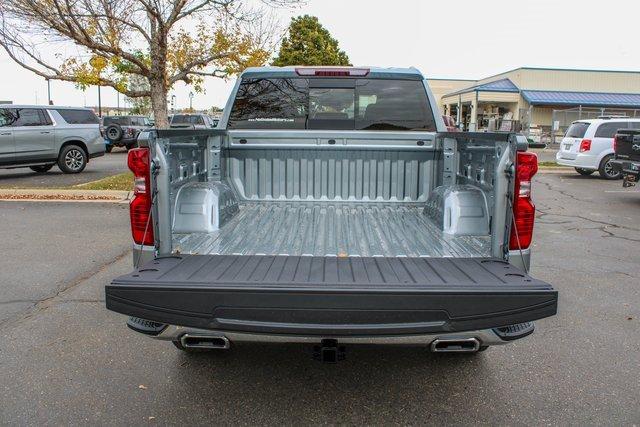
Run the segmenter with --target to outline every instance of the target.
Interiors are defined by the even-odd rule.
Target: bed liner
[[[489,256],[491,249],[491,236],[447,236],[436,223],[423,213],[424,204],[374,202],[370,203],[245,202],[240,204],[240,212],[218,231],[210,233],[173,234],[173,251],[196,254],[291,255],[337,256],[430,257],[476,257]]]

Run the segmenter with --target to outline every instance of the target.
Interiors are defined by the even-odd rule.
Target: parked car
[[[130,316],[128,326],[141,333],[174,343],[180,350],[225,349],[240,341],[296,342],[314,344],[316,357],[326,362],[341,360],[345,344],[404,344],[422,346],[436,352],[475,352],[524,337],[534,331],[533,321],[556,314],[557,293],[550,285],[528,275],[535,211],[531,198],[531,180],[537,169],[537,155],[519,150],[515,135],[506,133],[447,133],[424,77],[415,69],[270,67],[245,69],[236,85],[218,128],[205,131],[153,130],[140,135],[141,148],[129,151],[128,164],[136,179],[135,194],[130,206],[135,271],[115,279],[106,288],[106,308]]]
[[[590,175],[597,171],[603,179],[618,179],[622,176],[620,171],[614,169],[611,162],[614,157],[614,150],[613,146],[614,136],[619,129],[626,128],[640,129],[640,119],[628,118],[600,118],[596,119],[575,121],[568,128],[560,144],[560,149],[556,155],[556,162],[561,165],[574,167],[577,172],[582,175]]]
[[[0,105],[0,168],[17,168],[28,167],[36,172],[45,173],[57,164],[64,173],[78,173],[83,171],[90,159],[104,155],[105,147],[99,128],[99,119],[92,110],[86,108],[30,105]]]
[[[137,138],[140,132],[151,127],[151,122],[146,116],[129,115],[125,116],[106,116],[102,118],[102,125],[101,129],[105,138],[106,151],[111,152],[114,147],[124,147],[128,150],[136,146],[137,142]]]
[[[176,114],[171,117],[170,124],[170,128],[179,128],[202,129],[208,129],[216,127],[217,121],[210,116],[205,114]]]
[[[615,170],[620,172],[623,176],[623,187],[627,187],[634,186],[640,179],[640,129],[620,129],[615,136],[614,143],[615,157],[612,163]]]

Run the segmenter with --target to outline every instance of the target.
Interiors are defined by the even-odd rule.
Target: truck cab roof
[[[415,68],[393,68],[371,67],[334,67],[312,66],[287,66],[283,67],[271,66],[265,67],[250,67],[243,71],[240,77],[247,78],[251,78],[300,77],[314,77],[313,71],[316,71],[315,77],[325,77],[331,75],[326,73],[346,72],[351,74],[342,76],[344,77],[388,78],[414,80],[423,80],[424,78],[421,72]],[[333,73],[332,77],[337,76]]]

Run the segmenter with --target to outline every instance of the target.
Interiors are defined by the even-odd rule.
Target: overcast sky
[[[449,2],[410,0],[379,1],[375,0],[310,0],[302,8],[277,12],[284,26],[293,15],[308,14],[315,15],[337,40],[355,65],[398,66],[416,66],[426,77],[477,79],[521,66],[626,70],[640,70],[640,56],[637,51],[638,29],[628,17],[640,16],[640,2],[634,0],[607,2],[588,0],[494,0]],[[0,54],[0,100],[11,100],[15,103],[47,103],[46,81],[17,66],[2,50]],[[97,105],[97,88],[91,88],[85,92],[75,89],[73,84],[52,81],[52,97],[56,105]],[[206,83],[206,94],[195,94],[194,107],[200,109],[214,105],[223,106],[233,83],[211,78]],[[181,85],[174,88],[178,109],[188,106],[189,87]],[[116,106],[116,92],[109,88],[102,88],[102,104]]]

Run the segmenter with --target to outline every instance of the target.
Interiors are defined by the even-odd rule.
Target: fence
[[[640,110],[634,109],[610,108],[574,107],[576,108],[560,110],[553,110],[552,117],[552,129],[550,133],[550,138],[552,143],[559,143],[570,124],[576,120],[589,119],[596,119],[600,117],[607,116],[640,117]]]

